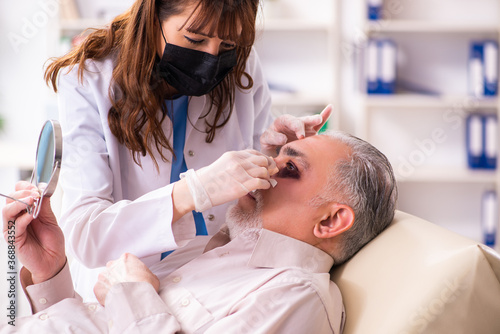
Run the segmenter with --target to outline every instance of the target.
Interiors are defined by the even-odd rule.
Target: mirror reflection
[[[36,159],[30,182],[36,186],[40,194],[40,198],[31,206],[22,201],[0,193],[0,195],[25,204],[27,208],[28,213],[33,214],[34,218],[38,217],[40,205],[44,198],[52,196],[56,188],[61,164],[62,150],[62,134],[59,122],[54,120],[47,120],[43,126],[39,138],[36,153]]]
[[[39,185],[41,183],[47,184],[52,176],[52,172],[54,168],[54,142],[53,138],[54,134],[52,123],[46,123],[40,135],[37,152],[36,164],[35,169],[33,174],[35,185]]]

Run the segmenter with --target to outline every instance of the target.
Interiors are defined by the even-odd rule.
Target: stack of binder
[[[466,131],[467,153],[469,167],[473,169],[496,169],[497,159],[498,138],[497,131],[498,123],[496,114],[490,114],[472,113],[467,117],[466,124]]]
[[[368,19],[371,20],[377,20],[382,19],[381,15],[382,11],[383,0],[367,0],[368,10]]]
[[[396,45],[391,39],[371,39],[367,41],[366,52],[366,74],[367,94],[392,94],[395,92],[396,78],[396,66],[397,50]]]
[[[481,206],[481,226],[483,237],[483,243],[488,246],[494,247],[496,243],[496,235],[498,223],[498,204],[497,195],[495,191],[491,190],[487,191],[483,194]]]
[[[472,96],[481,97],[496,96],[498,92],[498,64],[499,60],[498,51],[498,42],[491,40],[487,40],[483,41],[473,41],[470,46],[469,71],[469,91]]]

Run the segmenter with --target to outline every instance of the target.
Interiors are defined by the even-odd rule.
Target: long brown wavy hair
[[[158,74],[158,42],[161,35],[159,22],[183,12],[186,6],[197,4],[190,17],[186,22],[191,22],[186,28],[191,31],[200,31],[210,27],[209,34],[215,35],[224,40],[236,41],[237,64],[229,74],[209,95],[211,107],[204,115],[206,127],[206,142],[212,142],[217,130],[226,124],[233,110],[236,87],[243,89],[249,89],[254,85],[251,76],[245,72],[245,66],[255,39],[255,23],[260,0],[137,0],[128,11],[118,16],[106,28],[93,30],[78,47],[61,57],[51,59],[51,63],[47,66],[44,77],[47,84],[57,92],[57,76],[62,69],[68,67],[68,73],[77,64],[79,80],[83,82],[86,59],[101,60],[109,56],[115,57],[115,65],[108,94],[112,104],[108,116],[110,130],[122,144],[132,151],[135,163],[140,165],[138,154],[144,155],[149,154],[158,169],[158,165],[153,153],[155,149],[159,153],[163,161],[168,161],[163,152],[163,147],[173,153],[173,149],[161,127],[166,115],[166,99],[169,86]],[[213,113],[212,122],[206,117]],[[238,24],[242,25],[241,34],[238,30]],[[247,83],[243,85],[242,78],[247,78]],[[162,114],[158,116],[158,110],[163,110]],[[229,106],[229,113],[223,112]]]

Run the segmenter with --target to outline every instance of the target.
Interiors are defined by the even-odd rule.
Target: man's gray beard
[[[249,229],[256,228],[262,228],[262,218],[261,216],[263,203],[262,202],[262,196],[258,189],[252,194],[256,200],[256,205],[254,210],[250,211],[245,211],[240,207],[236,204],[230,207],[227,212],[226,217],[226,224],[229,230],[229,234],[231,240]]]

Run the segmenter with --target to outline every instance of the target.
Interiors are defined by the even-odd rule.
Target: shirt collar
[[[307,243],[266,229],[262,229],[248,264],[249,266],[274,268],[287,267],[298,267],[316,273],[328,273],[334,262],[333,258],[325,252]]]

